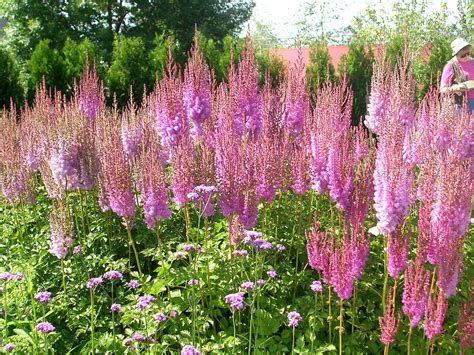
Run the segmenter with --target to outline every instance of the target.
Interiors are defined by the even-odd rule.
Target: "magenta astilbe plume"
[[[458,326],[457,328],[459,341],[461,349],[461,351],[465,351],[474,347],[474,278],[471,282],[470,288],[468,292],[468,297],[467,302],[463,302],[459,304]]]
[[[354,278],[360,279],[362,275],[364,269],[368,258],[370,246],[370,233],[365,233],[365,229],[364,229],[362,224],[357,224],[359,225],[355,225],[351,228],[350,243],[347,247],[349,250],[351,256],[349,257],[352,262],[352,268],[351,272]]]
[[[171,148],[171,158],[172,174],[170,180],[170,186],[173,193],[173,200],[177,205],[179,207],[184,206],[189,199],[188,194],[193,191],[195,184],[194,144],[189,136],[186,136],[181,138],[177,145]]]
[[[290,153],[289,157],[291,169],[291,188],[294,193],[301,196],[310,188],[310,178],[308,173],[309,167],[309,159],[310,161],[309,153],[307,149],[307,144],[306,135],[298,137],[300,138],[295,141],[290,143]]]
[[[424,329],[425,334],[429,340],[433,340],[435,336],[440,334],[444,331],[442,329],[446,313],[447,307],[447,303],[442,291],[438,289],[434,297],[429,297],[425,310]]]
[[[55,256],[59,259],[64,259],[67,255],[69,248],[73,245],[74,239],[74,232],[72,224],[65,207],[60,204],[56,207],[54,207],[50,215],[51,240],[50,244],[50,248],[49,252]]]
[[[456,292],[458,282],[461,276],[461,264],[463,259],[463,255],[460,249],[463,246],[458,243],[447,245],[445,240],[438,245],[439,250],[438,254],[437,269],[437,286],[444,291],[444,295],[446,298],[455,294]]]
[[[237,68],[231,67],[229,71],[229,82],[231,95],[235,103],[234,124],[235,133],[240,137],[248,137],[251,139],[257,138],[260,133],[262,127],[260,107],[261,105],[261,100],[258,83],[258,68],[255,59],[254,51],[250,43],[250,38],[248,37],[244,48],[241,54]]]
[[[211,101],[210,78],[209,68],[205,62],[202,52],[198,44],[198,37],[196,33],[194,46],[191,51],[191,54],[185,67],[183,97],[187,118],[192,122],[193,126],[192,132],[194,137],[199,137],[202,132],[202,124],[211,116]]]
[[[105,192],[108,204],[111,210],[118,215],[125,218],[134,217],[135,213],[135,200],[133,191],[132,182],[129,172],[126,156],[120,138],[117,117],[103,117],[98,126],[97,142],[99,154],[101,183],[101,187]]]
[[[335,291],[341,300],[346,300],[351,297],[354,283],[354,279],[353,260],[352,261],[353,254],[351,248],[350,242],[345,239],[345,240],[336,247],[330,257],[331,279],[331,283]]]
[[[423,267],[421,258],[417,258],[414,262],[410,262],[405,271],[404,278],[404,284],[402,300],[403,306],[402,308],[404,313],[410,318],[410,327],[416,327],[423,317],[428,296],[430,279],[430,271]]]
[[[381,335],[380,340],[384,345],[388,345],[393,342],[398,330],[400,318],[395,313],[393,301],[393,291],[391,287],[388,293],[388,302],[387,307],[383,316],[384,317],[379,317],[379,324],[381,331]]]
[[[149,229],[153,229],[157,221],[169,218],[171,214],[168,204],[164,166],[160,159],[160,155],[161,149],[158,142],[158,138],[155,132],[148,128],[145,130],[143,151],[138,164],[139,166],[137,179],[142,199],[145,221]]]
[[[396,231],[388,236],[388,246],[387,250],[388,258],[388,265],[387,269],[390,276],[395,279],[398,279],[399,273],[405,270],[408,257],[408,253],[410,236],[410,232],[403,234],[402,232]]]

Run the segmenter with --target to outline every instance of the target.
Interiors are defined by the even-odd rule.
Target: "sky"
[[[296,23],[300,17],[305,4],[309,0],[255,0],[256,5],[254,9],[252,17],[258,21],[271,25],[273,32],[281,39],[287,39],[294,38],[297,33],[297,28]],[[363,14],[366,7],[371,6],[384,9],[389,12],[396,0],[333,0],[328,3],[334,2],[338,7],[344,9],[337,13],[340,15],[338,22],[334,24],[337,29],[348,25],[355,16]],[[443,0],[429,0],[431,10],[439,10]],[[457,0],[447,0],[448,9],[456,12]],[[252,19],[249,24],[252,33]]]

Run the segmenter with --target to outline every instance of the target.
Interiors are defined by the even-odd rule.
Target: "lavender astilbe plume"
[[[210,77],[209,69],[204,59],[202,51],[199,46],[198,39],[198,33],[196,30],[194,45],[185,68],[184,76],[183,99],[187,117],[192,123],[192,133],[195,138],[202,136],[202,124],[211,116],[211,100]]]
[[[309,144],[309,135],[304,132],[294,140],[290,138],[290,142],[288,144],[288,155],[287,157],[289,161],[291,171],[290,172],[291,190],[296,194],[302,196],[310,187],[309,165],[310,157],[308,148]]]
[[[126,155],[129,160],[133,160],[139,150],[140,143],[143,135],[143,124],[140,117],[137,113],[133,98],[132,90],[130,90],[130,99],[127,108],[122,116],[121,125],[121,134],[120,134],[124,151]]]
[[[304,73],[304,66],[301,53],[300,51],[297,62],[287,70],[287,76],[286,85],[284,106],[285,128],[290,136],[296,136],[300,135],[305,124],[305,118],[308,107],[308,99],[306,91],[306,77]]]
[[[166,184],[164,166],[160,158],[161,149],[156,132],[148,126],[144,130],[143,145],[143,150],[138,163],[138,174],[137,178],[142,200],[145,221],[149,229],[153,229],[157,221],[171,217],[171,212],[168,205],[168,200],[166,188]]]
[[[389,274],[392,278],[397,279],[400,272],[404,271],[406,267],[406,263],[408,259],[408,255],[410,236],[410,231],[403,233],[398,230],[388,236],[388,246],[387,250],[388,258],[388,264],[387,268]]]
[[[112,211],[121,217],[134,217],[135,213],[135,201],[132,184],[132,180],[129,171],[126,157],[120,137],[117,113],[114,109],[112,115],[106,115],[98,118],[96,141],[98,148],[98,154],[100,163],[99,170],[101,188],[105,193],[108,205]]]
[[[64,207],[61,202],[55,207],[54,207],[50,215],[51,240],[50,244],[50,248],[49,252],[55,256],[59,259],[64,259],[67,255],[69,248],[73,245],[74,239],[74,232],[73,227],[65,205]]]
[[[403,304],[402,308],[405,315],[409,316],[410,322],[410,327],[414,327],[417,326],[423,316],[428,296],[430,277],[430,271],[424,268],[421,258],[416,258],[414,262],[410,262],[404,273],[404,284],[402,300]]]

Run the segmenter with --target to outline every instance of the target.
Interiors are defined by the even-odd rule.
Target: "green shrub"
[[[10,97],[15,104],[20,104],[23,96],[23,89],[20,82],[20,74],[17,63],[15,59],[11,53],[4,47],[0,46],[0,78],[3,80],[0,80],[0,109],[4,107],[9,107],[10,103]]]

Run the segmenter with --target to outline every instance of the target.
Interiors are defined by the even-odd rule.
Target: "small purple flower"
[[[214,186],[199,185],[195,187],[194,190],[199,193],[212,193],[217,191],[217,188]]]
[[[191,279],[186,283],[190,286],[193,286],[198,284],[200,282],[196,279]]]
[[[164,313],[161,312],[156,314],[155,315],[154,317],[155,319],[158,323],[163,322],[167,320],[167,318]]]
[[[321,282],[319,280],[314,280],[310,286],[311,290],[316,293],[319,293],[323,291],[323,288]]]
[[[150,295],[144,295],[146,296],[142,296],[138,299],[136,307],[140,309],[144,309],[148,307],[155,299],[156,298]]]
[[[204,253],[204,249],[200,248],[196,250],[196,253],[199,254],[203,254]]]
[[[276,248],[278,252],[282,252],[287,248],[282,244],[278,244],[277,243]]]
[[[55,328],[51,323],[47,322],[40,322],[35,326],[35,330],[36,330],[41,333],[46,334],[53,332],[55,329]]]
[[[271,270],[267,271],[267,276],[272,279],[276,278],[278,274],[277,273],[275,270]]]
[[[154,344],[155,342],[155,338],[153,336],[149,336],[148,339],[147,338],[149,344]]]
[[[264,239],[259,238],[255,240],[254,241],[253,243],[255,247],[259,249],[268,250],[272,248],[272,244]]]
[[[111,271],[107,271],[109,272],[104,273],[103,278],[106,280],[122,279],[123,277],[122,273],[118,272],[120,271],[113,270]]]
[[[51,292],[45,291],[41,291],[43,292],[38,292],[34,297],[37,301],[44,304],[48,304],[51,300]]]
[[[99,285],[103,283],[103,281],[102,277],[98,277],[96,278],[92,278],[87,281],[86,286],[87,289],[91,289],[94,288]]]
[[[247,230],[245,231],[244,232],[245,236],[248,237],[252,240],[254,240],[258,238],[262,237],[262,233],[260,232]]]
[[[134,280],[130,280],[127,284],[127,286],[131,288],[132,289],[136,289],[140,286],[139,285],[138,281]]]
[[[16,347],[15,344],[11,343],[6,343],[4,347],[4,351],[8,353],[12,352]]]
[[[186,244],[182,246],[182,250],[187,252],[190,251],[194,250],[197,248],[192,244]]]
[[[266,281],[262,279],[258,279],[260,280],[256,280],[258,281],[256,282],[258,286],[264,286],[266,282]]]
[[[128,345],[132,344],[133,340],[133,339],[128,337],[126,338],[125,338],[123,342],[125,344],[123,345]]]
[[[15,276],[15,280],[18,281],[22,281],[24,279],[25,275],[22,273],[17,273]]]
[[[240,287],[243,290],[251,290],[255,288],[255,284],[253,282],[249,281],[246,281],[242,283]]]
[[[4,273],[0,273],[0,280],[7,281],[9,281],[13,279],[13,275],[9,272],[2,272]]]
[[[181,350],[181,351],[180,355],[199,355],[201,354],[194,346],[190,345],[185,345]]]
[[[83,251],[82,250],[80,245],[78,245],[74,247],[73,250],[73,254],[79,254]]]
[[[194,192],[191,192],[187,194],[187,198],[191,200],[197,200],[199,197],[198,193]]]
[[[239,293],[229,294],[225,296],[225,303],[230,305],[233,309],[241,310],[244,306],[244,295],[246,295],[242,292],[237,292]]]
[[[183,251],[178,251],[180,252],[176,252],[175,255],[175,259],[178,260],[184,258],[187,254],[187,253]]]
[[[119,304],[115,303],[111,305],[111,311],[115,313],[119,313],[121,310],[121,305]]]
[[[298,326],[302,319],[301,315],[298,312],[294,311],[293,311],[288,313],[288,324],[289,326],[294,328]]]
[[[238,257],[244,257],[248,255],[248,251],[246,250],[236,250],[232,252],[232,255]]]
[[[176,317],[177,316],[177,312],[173,310],[174,311],[170,311],[169,315],[169,319],[170,317],[171,319]]]
[[[133,339],[138,342],[144,342],[146,338],[145,337],[143,334],[139,333],[135,333],[133,336]]]

